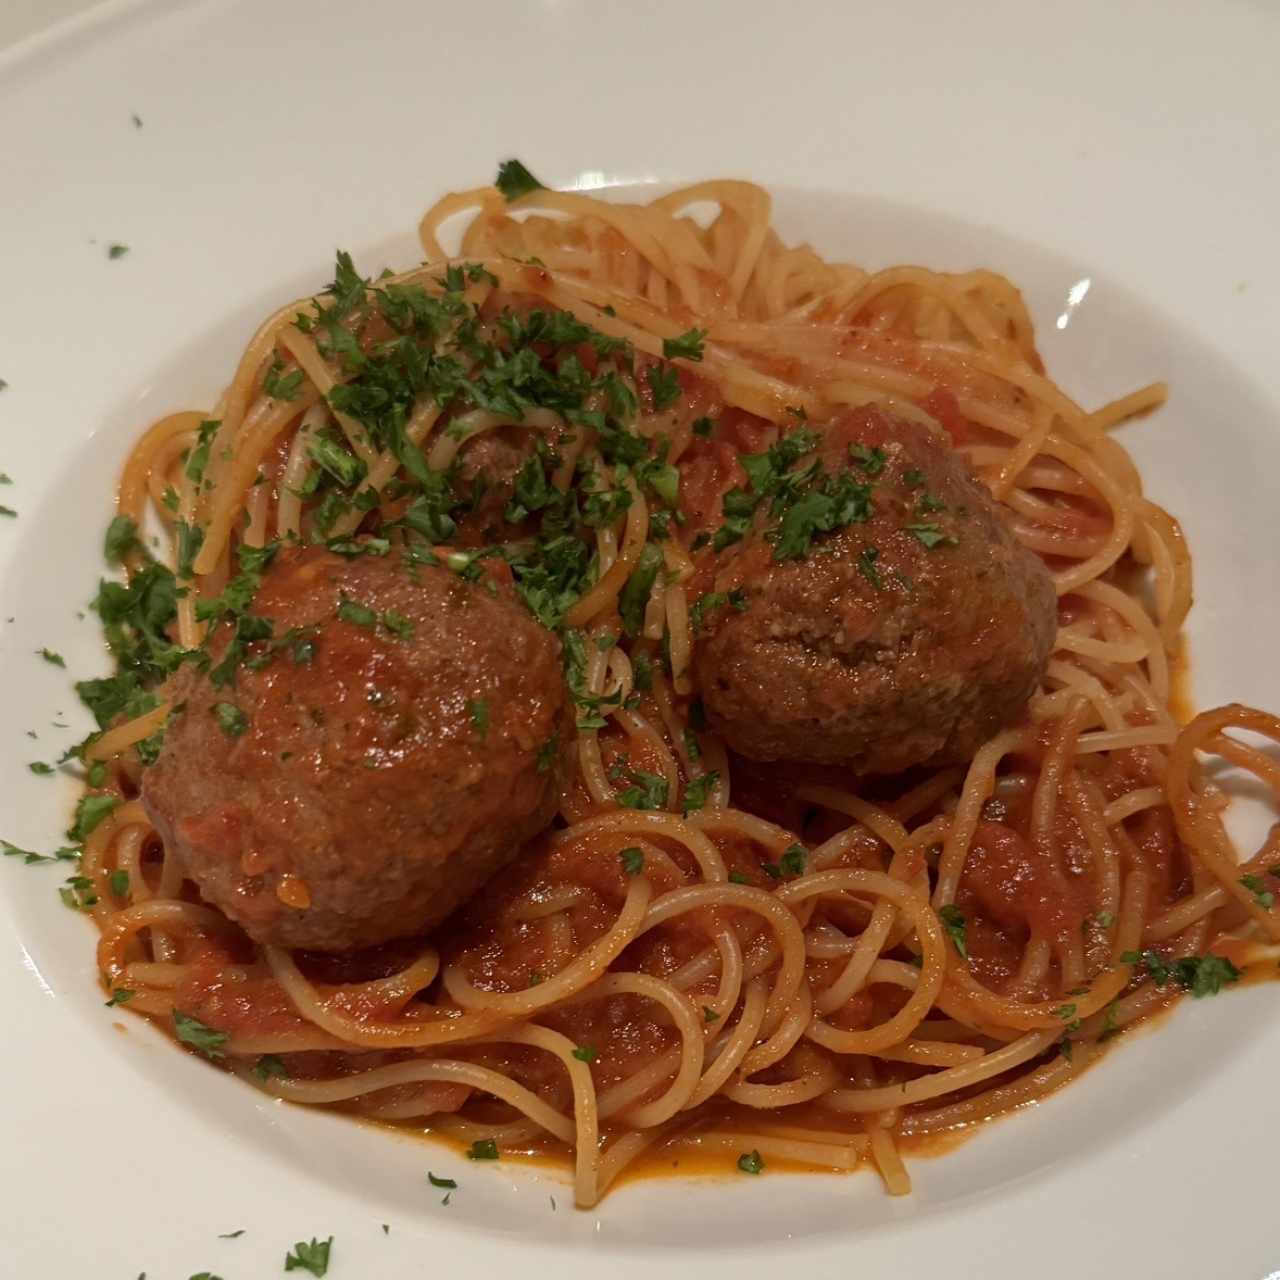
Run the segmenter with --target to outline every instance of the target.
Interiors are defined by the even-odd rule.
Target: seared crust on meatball
[[[1044,671],[1057,626],[1055,586],[1041,560],[1016,542],[989,493],[968,471],[959,455],[926,428],[868,408],[828,425],[818,454],[829,473],[848,470],[871,487],[871,517],[817,538],[805,557],[775,562],[773,546],[758,526],[722,571],[716,585],[740,588],[739,608],[718,608],[695,646],[695,675],[711,726],[740,754],[761,761],[788,760],[845,765],[859,774],[884,774],[966,760],[982,742],[1018,717]]]
[[[471,582],[442,566],[411,563],[397,552],[346,558],[316,547],[282,552],[265,574],[251,611],[273,623],[275,641],[252,644],[231,686],[216,687],[208,674],[187,666],[172,682],[173,716],[159,760],[143,775],[142,799],[157,828],[205,896],[261,943],[335,951],[365,946],[428,929],[464,901],[551,821],[563,766],[558,747],[572,737],[572,713],[561,670],[558,641],[513,598],[499,571]],[[212,647],[215,665],[226,652],[226,638]],[[253,670],[272,646],[271,660]]]

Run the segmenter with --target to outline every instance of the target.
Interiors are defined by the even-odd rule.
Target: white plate
[[[811,4],[538,4],[209,0],[205,3],[118,5],[0,58],[0,260],[0,468],[16,480],[0,497],[21,514],[0,529],[0,835],[32,847],[56,841],[71,789],[26,772],[85,731],[67,676],[31,652],[48,644],[82,672],[103,664],[93,624],[75,617],[94,587],[112,480],[132,434],[164,410],[210,402],[253,325],[274,304],[322,283],[335,246],[349,247],[367,269],[413,261],[416,217],[437,193],[485,180],[511,154],[557,186],[750,175],[774,187],[782,231],[861,262],[996,267],[1025,288],[1051,372],[1087,404],[1160,375],[1174,384],[1170,407],[1129,434],[1155,497],[1183,518],[1197,560],[1198,601],[1191,626],[1196,699],[1280,706],[1273,478],[1280,463],[1280,254],[1273,236],[1280,184],[1274,165],[1280,23],[1264,6],[1083,3],[1043,12],[1014,0],[980,6]],[[295,1239],[335,1235],[332,1280],[455,1272],[495,1274],[737,1277],[782,1268],[812,1276],[1166,1276],[1258,1280],[1280,1265],[1267,1130],[1276,1120],[1274,992],[1263,987],[1185,1008],[1038,1110],[999,1124],[944,1159],[915,1162],[915,1197],[890,1202],[872,1178],[774,1177],[624,1187],[592,1215],[574,1212],[566,1186],[514,1166],[470,1167],[435,1148],[322,1115],[269,1104],[101,1004],[88,926],[57,904],[53,869],[0,867],[0,1000],[5,1011],[0,1275],[39,1277],[274,1276]],[[462,1183],[446,1208],[425,1181],[429,1167]]]

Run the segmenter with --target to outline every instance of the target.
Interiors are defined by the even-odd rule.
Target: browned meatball
[[[818,455],[827,473],[847,472],[872,489],[870,518],[816,537],[806,556],[781,561],[759,524],[722,567],[717,586],[740,586],[739,609],[719,607],[696,644],[695,674],[710,722],[737,752],[754,759],[840,764],[867,775],[965,760],[986,739],[1018,717],[1044,670],[1056,630],[1056,592],[1042,561],[1015,541],[987,490],[970,475],[960,457],[926,428],[868,409],[847,416],[827,426]]]
[[[173,682],[172,701],[183,709],[170,723],[160,758],[142,777],[146,810],[203,894],[260,942],[324,950],[353,949],[423,930],[440,921],[510,860],[553,816],[563,767],[556,744],[570,741],[572,719],[556,641],[511,595],[502,566],[471,582],[443,567],[408,563],[399,553],[343,558],[323,548],[284,551],[266,573],[251,612],[273,622],[274,641],[252,643],[231,687],[217,687],[206,673],[185,667]],[[213,647],[215,664],[226,652],[225,638]]]

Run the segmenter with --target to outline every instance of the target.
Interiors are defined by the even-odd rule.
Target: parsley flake
[[[333,1239],[332,1235],[325,1241],[321,1242],[314,1238],[309,1242],[296,1242],[293,1251],[287,1254],[285,1260],[285,1271],[305,1270],[316,1277],[323,1277],[328,1270]]]
[[[1259,907],[1269,910],[1275,903],[1275,894],[1265,888],[1265,881],[1258,875],[1246,875],[1239,878],[1239,883],[1252,894],[1255,902]]]
[[[679,399],[681,391],[678,371],[673,367],[652,365],[647,368],[647,379],[655,411],[661,411]]]
[[[662,776],[635,770],[628,770],[627,775],[632,784],[617,795],[617,802],[623,807],[641,810],[663,810],[668,804],[668,783]]]
[[[953,536],[945,533],[937,523],[925,522],[911,523],[904,526],[905,530],[913,535],[922,545],[931,550],[940,545],[956,545],[957,539]]]
[[[686,786],[683,801],[683,811],[686,816],[695,811],[703,808],[719,780],[719,773],[715,770],[710,770],[688,781]]]
[[[699,363],[703,358],[703,343],[708,331],[692,328],[677,337],[663,340],[663,357],[669,359],[682,358]]]
[[[229,1033],[209,1027],[191,1016],[176,1009],[173,1012],[173,1020],[177,1038],[182,1042],[189,1045],[208,1058],[216,1060],[225,1056],[224,1046],[229,1038]]]
[[[883,472],[886,462],[887,456],[883,448],[879,446],[868,447],[860,443],[851,445],[849,449],[850,459],[866,474],[873,477],[879,475]]]
[[[373,627],[377,624],[378,616],[374,610],[344,595],[339,604],[336,615],[339,620],[365,627]]]
[[[489,709],[487,701],[482,699],[468,699],[466,703],[466,710],[474,729],[482,738],[486,736],[490,722]]]
[[[966,918],[960,908],[954,904],[947,904],[940,908],[938,914],[945,931],[962,958],[968,960],[966,936]]]
[[[272,361],[264,378],[263,389],[266,395],[279,401],[291,401],[298,396],[305,375],[301,369],[295,369],[285,374],[284,363],[277,354]]]
[[[1143,967],[1158,988],[1172,982],[1188,991],[1196,998],[1218,994],[1225,985],[1236,982],[1242,976],[1241,972],[1231,961],[1216,955],[1182,957],[1170,965],[1158,951],[1148,950],[1142,952],[1126,951],[1119,956],[1121,963]]]
[[[248,727],[248,718],[242,710],[230,702],[218,702],[212,709],[220,727],[226,735],[232,738],[237,738],[243,735]]]
[[[753,1149],[751,1152],[740,1155],[737,1161],[737,1168],[744,1173],[755,1176],[760,1174],[765,1167],[765,1163],[758,1150]]]
[[[537,179],[522,162],[516,159],[510,159],[500,163],[494,184],[508,203],[516,200],[534,191],[546,189],[544,184]]]
[[[858,556],[857,565],[859,571],[866,580],[877,590],[883,589],[883,580],[876,563],[879,557],[879,549],[873,545],[863,546]]]
[[[67,833],[70,839],[82,842],[112,813],[119,803],[118,798],[110,794],[84,795],[78,802],[72,826]]]

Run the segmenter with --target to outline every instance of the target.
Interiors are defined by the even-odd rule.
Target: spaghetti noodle
[[[1232,705],[1180,725],[1173,709],[1175,660],[1191,596],[1190,556],[1175,520],[1148,499],[1114,429],[1164,402],[1161,384],[1087,412],[1045,374],[1018,289],[993,271],[863,270],[784,243],[771,226],[769,195],[747,182],[705,181],[639,205],[507,183],[441,199],[419,226],[426,264],[370,286],[346,269],[329,293],[281,308],[256,332],[213,414],[173,413],[142,435],[121,477],[116,544],[134,583],[158,571],[129,530],[157,518],[169,533],[177,580],[172,637],[183,651],[201,646],[209,624],[199,605],[225,590],[241,548],[364,534],[403,511],[407,457],[444,473],[474,439],[505,431],[533,440],[564,432],[566,415],[544,406],[514,412],[422,388],[392,441],[375,439],[338,390],[351,379],[334,324],[320,337],[333,296],[366,301],[372,289],[467,320],[472,343],[530,304],[585,325],[639,408],[634,434],[649,446],[661,436],[669,504],[603,445],[590,406],[561,446],[550,483],[627,496],[594,526],[590,577],[563,606],[565,645],[581,656],[579,729],[559,819],[510,875],[437,936],[338,960],[249,944],[234,924],[198,900],[135,796],[170,709],[139,687],[103,711],[104,729],[82,753],[94,769],[76,899],[100,929],[98,961],[112,1000],[153,1019],[271,1096],[430,1129],[487,1152],[570,1152],[579,1206],[593,1206],[626,1169],[656,1152],[705,1151],[754,1173],[774,1159],[839,1170],[872,1164],[895,1195],[911,1186],[899,1149],[922,1136],[965,1128],[1049,1094],[1081,1073],[1116,1034],[1189,990],[1198,995],[1274,965],[1280,949],[1274,841],[1242,861],[1224,831],[1225,795],[1202,762],[1218,755],[1278,791],[1276,764],[1233,732],[1280,741],[1277,718]],[[965,766],[866,783],[832,770],[766,772],[740,762],[699,722],[690,673],[699,597],[713,581],[714,549],[694,545],[712,444],[752,449],[867,404],[943,432],[1000,501],[1018,538],[1050,566],[1059,599],[1059,632],[1047,673],[1022,722],[990,739]],[[360,462],[370,500],[324,504],[313,442],[324,433]],[[638,600],[623,600],[652,547],[661,559]],[[453,218],[467,220],[457,256],[441,240]]]

